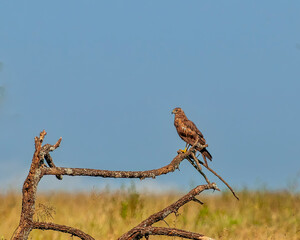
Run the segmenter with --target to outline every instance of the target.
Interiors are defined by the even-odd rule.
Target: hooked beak
[[[171,113],[171,114],[175,114],[174,109]]]

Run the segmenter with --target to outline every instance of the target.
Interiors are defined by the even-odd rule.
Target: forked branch
[[[209,181],[206,176],[203,172],[201,168],[200,164],[204,166],[206,168],[221,180],[230,190],[236,199],[239,200],[238,196],[236,194],[230,185],[218,174],[212,169],[207,165],[209,164],[204,163],[201,161],[196,157],[194,152],[192,152],[187,158],[188,161],[202,174],[208,184],[209,182]]]
[[[190,157],[194,155],[196,142],[187,152],[178,154],[169,164],[161,168],[147,171],[115,171],[80,168],[70,168],[56,167],[50,153],[60,146],[61,138],[53,145],[48,144],[42,145],[46,133],[45,130],[41,132],[39,137],[35,137],[35,150],[30,168],[29,173],[24,183],[22,191],[22,210],[19,224],[13,236],[14,240],[27,240],[32,229],[49,230],[58,231],[71,234],[72,236],[76,236],[84,240],[94,240],[94,238],[78,229],[71,227],[53,223],[37,222],[32,219],[35,212],[35,206],[37,187],[39,182],[44,175],[55,175],[60,180],[62,180],[62,175],[79,176],[89,176],[109,178],[137,178],[141,179],[148,178],[154,178],[160,175],[175,171],[183,160],[187,159],[192,163],[194,167],[201,170],[201,166],[197,163],[192,162]],[[201,234],[188,232],[183,230],[171,228],[163,228],[151,227],[154,223],[165,219],[169,214],[174,213],[176,214],[179,208],[191,201],[201,202],[195,198],[199,194],[204,190],[210,189],[219,190],[214,183],[210,183],[206,177],[208,184],[198,186],[174,203],[159,212],[152,215],[128,232],[123,235],[120,239],[138,239],[152,235],[178,236],[183,238],[194,239],[211,239]],[[223,181],[217,174],[212,172]],[[49,167],[46,167],[45,160]]]
[[[190,192],[182,197],[174,203],[159,212],[152,215],[128,232],[119,238],[119,240],[134,239],[140,239],[141,234],[142,236],[141,230],[145,229],[145,228],[149,227],[155,223],[164,219],[169,215],[173,213],[177,214],[178,210],[184,205],[191,201],[194,201],[195,197],[201,193],[202,191],[211,189],[220,191],[218,187],[217,187],[215,183],[209,183],[211,184],[204,185],[200,185],[191,190]],[[191,238],[190,236],[190,239],[203,239],[201,238]],[[200,234],[198,234],[203,237],[205,236]],[[181,237],[185,238],[187,238],[182,235]],[[153,234],[147,233],[151,235]],[[152,235],[156,235],[158,234],[154,234]],[[193,235],[188,235],[191,236]]]

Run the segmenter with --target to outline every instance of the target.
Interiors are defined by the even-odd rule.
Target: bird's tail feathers
[[[205,148],[200,151],[202,155],[211,161],[212,161],[212,155],[208,152],[206,148]]]

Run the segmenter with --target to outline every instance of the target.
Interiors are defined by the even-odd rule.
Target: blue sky
[[[31,1],[0,1],[0,59],[1,63],[0,80],[1,91],[0,114],[0,181],[3,188],[20,189],[29,168],[34,149],[33,138],[44,128],[48,133],[45,142],[54,143],[61,135],[63,139],[61,147],[52,155],[57,166],[78,167],[117,170],[142,170],[158,168],[170,162],[184,143],[178,136],[174,127],[171,112],[174,107],[180,106],[203,133],[209,145],[209,150],[214,157],[211,167],[221,174],[232,186],[238,187],[281,189],[287,188],[300,177],[299,149],[300,55],[300,1],[162,1],[53,1],[49,2]],[[180,171],[143,182],[137,181],[141,186],[166,188],[187,189],[192,185],[203,183],[202,177],[187,163],[183,163]],[[67,178],[62,183],[50,176],[42,180],[40,189],[68,189],[76,190],[100,188],[106,185],[117,186],[131,181],[81,177]],[[224,188],[215,176],[209,175],[210,180]]]

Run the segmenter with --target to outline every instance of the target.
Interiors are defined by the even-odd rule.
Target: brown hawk
[[[201,146],[206,145],[206,141],[202,134],[198,129],[194,123],[187,118],[184,112],[181,108],[177,107],[177,108],[173,109],[172,114],[175,114],[174,124],[178,133],[178,134],[182,140],[186,142],[186,146],[190,145],[194,145],[197,139],[198,139],[198,143],[195,149],[201,153],[206,164],[207,164],[206,158],[207,159],[212,160],[212,158],[211,154],[207,151],[206,147]],[[184,151],[185,153],[186,149],[186,147]]]

